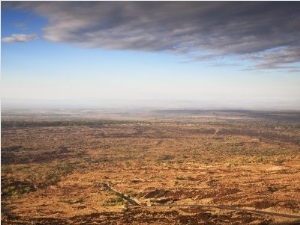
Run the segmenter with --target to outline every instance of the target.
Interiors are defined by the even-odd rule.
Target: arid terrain
[[[2,224],[188,224],[300,224],[300,112],[235,111],[187,110],[141,111],[130,112],[86,111],[80,110],[68,111],[60,110],[54,111],[2,111],[1,128],[1,220]]]

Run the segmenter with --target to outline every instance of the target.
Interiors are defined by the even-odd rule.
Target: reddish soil
[[[155,118],[140,120],[86,120],[80,119],[67,121],[63,120],[17,120],[7,119],[2,120],[2,172],[1,177],[2,193],[2,224],[190,224],[300,224],[300,145],[300,126],[293,122],[266,120],[262,118],[234,119],[226,115],[220,119],[196,117],[193,113],[193,118],[184,119],[180,118],[176,120],[172,118],[159,121]]]

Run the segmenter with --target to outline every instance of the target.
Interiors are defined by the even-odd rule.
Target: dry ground
[[[95,118],[40,118],[24,116],[16,117],[3,116],[1,136],[2,168],[1,174],[2,196],[2,224],[194,224],[300,224],[300,130],[299,113],[290,114],[235,112],[175,112],[161,112],[148,116],[123,120],[103,120]]]

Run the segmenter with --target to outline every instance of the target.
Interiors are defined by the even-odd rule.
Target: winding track
[[[111,188],[111,186],[107,183],[102,183],[102,184],[106,190],[110,191],[114,193],[118,196],[126,200],[129,204],[137,206],[140,206],[137,202],[121,193]]]
[[[102,184],[105,189],[114,193],[118,196],[122,197],[125,200],[130,204],[136,206],[144,208],[153,207],[193,207],[212,208],[217,208],[217,209],[234,211],[243,212],[248,212],[256,214],[261,214],[273,216],[289,218],[294,219],[299,219],[299,221],[294,221],[300,223],[300,219],[300,215],[283,214],[281,213],[270,212],[259,210],[246,209],[238,208],[230,206],[218,205],[211,205],[197,204],[193,205],[189,204],[184,204],[176,205],[178,204],[162,205],[150,205],[152,206],[141,205],[137,202],[134,200],[115,190],[107,183],[102,182]]]

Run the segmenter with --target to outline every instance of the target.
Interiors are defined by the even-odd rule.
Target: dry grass
[[[201,116],[167,117],[163,120],[158,120],[156,116],[144,118],[140,121],[134,120],[114,120],[76,119],[64,120],[8,119],[2,120],[2,180],[2,224],[28,224],[37,223],[50,224],[90,224],[94,223],[113,224],[146,224],[152,222],[156,224],[204,224],[209,221],[213,224],[266,224],[300,219],[300,191],[299,186],[300,172],[299,142],[300,138],[299,123],[283,120],[267,120],[264,115],[260,117],[244,117],[226,112],[222,114],[222,118],[201,114]],[[130,205],[126,200],[105,188],[104,183],[140,204],[138,207]],[[202,205],[217,207],[223,205],[240,209],[241,211],[206,207]],[[242,211],[242,209],[263,211],[283,214],[278,216],[260,212]],[[300,117],[293,117],[297,122]]]

